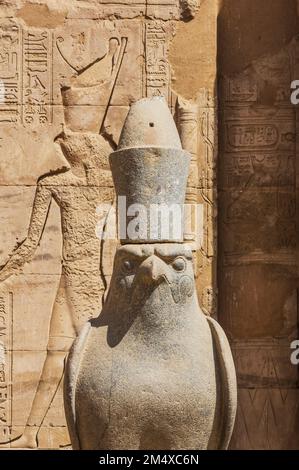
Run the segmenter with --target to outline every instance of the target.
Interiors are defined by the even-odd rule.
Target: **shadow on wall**
[[[222,0],[218,20],[218,69],[222,74],[229,75],[242,71],[254,60],[266,54],[274,53],[289,43],[292,38],[299,32],[299,19],[297,15],[297,0]]]
[[[290,102],[290,84],[299,72],[294,66],[299,53],[299,19],[297,15],[297,2],[293,0],[223,0],[218,19],[218,76],[219,112],[219,150],[220,154],[218,170],[219,218],[219,311],[224,325],[232,330],[232,336],[244,339],[279,335],[284,327],[282,313],[286,300],[293,294],[298,278],[295,262],[298,239],[296,228],[296,123],[295,108]],[[232,293],[234,278],[239,286],[235,295],[238,301],[232,306]],[[236,319],[231,319],[231,309],[236,309]]]
[[[218,167],[218,252],[219,320],[230,338],[237,368],[239,389],[239,407],[235,430],[231,445],[235,449],[299,449],[299,408],[298,369],[290,362],[290,342],[298,337],[298,310],[296,290],[298,286],[298,267],[295,262],[298,245],[296,202],[296,167],[299,163],[296,148],[296,109],[290,104],[290,84],[293,79],[299,79],[299,21],[297,0],[222,0],[218,17],[219,162]]]

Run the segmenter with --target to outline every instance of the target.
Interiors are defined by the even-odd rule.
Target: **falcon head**
[[[117,287],[118,293],[118,297],[126,296],[129,303],[134,304],[144,301],[154,293],[158,288],[160,292],[164,292],[166,296],[170,295],[174,302],[182,304],[186,303],[192,296],[194,289],[194,281],[192,259],[192,251],[188,245],[175,243],[169,244],[163,244],[125,245],[118,249],[115,258],[113,280],[113,284]]]

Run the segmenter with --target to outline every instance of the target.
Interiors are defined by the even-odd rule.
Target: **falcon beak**
[[[159,283],[161,280],[166,279],[165,267],[165,263],[161,260],[155,255],[152,255],[143,262],[139,269],[140,269],[143,280],[148,284],[153,283]]]

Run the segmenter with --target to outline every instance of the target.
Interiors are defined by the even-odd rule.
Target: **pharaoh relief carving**
[[[113,205],[115,196],[107,157],[116,147],[123,122],[131,103],[143,97],[164,96],[176,117],[184,145],[192,153],[192,172],[188,184],[189,203],[198,200],[200,186],[197,180],[197,153],[200,146],[208,146],[202,138],[200,129],[201,115],[206,106],[196,97],[185,105],[191,112],[178,111],[178,96],[172,89],[172,68],[167,55],[179,21],[193,21],[201,2],[162,1],[158,2],[99,3],[87,2],[79,6],[73,4],[58,22],[49,26],[42,18],[35,24],[30,24],[23,10],[12,4],[0,21],[0,140],[1,160],[0,202],[2,226],[7,228],[1,232],[0,310],[1,332],[0,377],[1,403],[0,408],[0,440],[3,447],[55,448],[70,444],[64,417],[61,388],[65,360],[70,346],[80,327],[90,317],[98,314],[110,279],[117,240],[103,241],[100,236],[110,214],[108,210],[96,211],[101,204]],[[205,285],[200,285],[200,298],[205,299],[204,286],[210,289],[211,281],[209,277]],[[196,260],[199,248],[194,244],[193,251]],[[205,310],[211,314],[210,299]],[[202,269],[200,258],[194,265]],[[192,242],[193,233],[185,238]]]
[[[62,378],[65,356],[80,327],[99,307],[104,284],[100,275],[101,259],[101,251],[95,229],[98,205],[112,202],[113,196],[108,161],[111,146],[99,132],[106,112],[125,51],[126,38],[121,39],[111,38],[100,53],[100,59],[90,66],[85,66],[83,72],[72,77],[69,87],[63,86],[61,90],[64,108],[65,128],[55,139],[56,144],[60,146],[64,156],[70,167],[39,177],[27,237],[11,255],[1,271],[0,280],[4,280],[21,269],[23,265],[31,260],[42,237],[52,200],[56,202],[60,210],[62,235],[63,239],[61,279],[51,315],[46,358],[23,435],[11,443],[11,447],[35,447],[37,443],[36,436]],[[72,64],[72,55],[67,63]]]

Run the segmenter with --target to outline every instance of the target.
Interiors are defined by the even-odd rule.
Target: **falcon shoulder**
[[[71,348],[68,358],[66,366],[64,382],[64,404],[66,419],[71,440],[73,450],[80,450],[80,441],[76,424],[76,407],[75,398],[77,380],[80,368],[80,364],[84,347],[91,328],[90,322],[87,322],[83,327],[77,338],[75,340]]]
[[[221,390],[218,416],[220,422],[216,423],[214,429],[217,430],[210,441],[211,448],[221,450],[227,449],[230,441],[233,430],[235,420],[237,404],[237,383],[234,363],[229,343],[225,334],[219,323],[210,317],[206,317],[211,331],[214,345],[216,352],[216,362],[219,368],[219,378],[221,382],[220,390]]]

